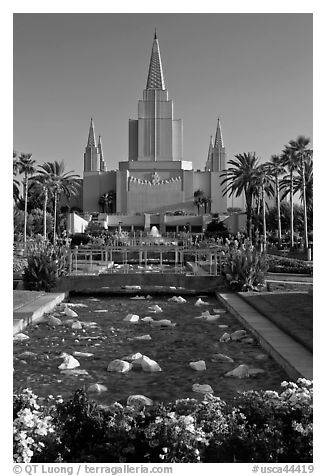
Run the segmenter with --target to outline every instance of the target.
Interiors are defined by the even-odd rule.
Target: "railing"
[[[204,270],[203,274],[214,275],[220,275],[224,260],[222,249],[216,248],[200,248],[166,245],[155,246],[146,244],[134,245],[128,246],[113,246],[93,248],[81,247],[70,250],[68,254],[68,268],[70,274],[107,273],[111,273],[115,272],[126,273],[134,272],[131,266],[136,265],[141,266],[138,271],[148,272],[153,264],[157,264],[161,273],[168,272],[176,274],[186,272],[186,262],[190,261],[194,263],[196,268],[200,267]],[[119,269],[113,268],[113,263],[119,263]]]

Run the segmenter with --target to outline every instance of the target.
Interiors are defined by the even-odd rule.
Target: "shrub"
[[[226,251],[226,256],[224,268],[222,273],[225,278],[230,289],[236,291],[258,290],[258,287],[263,285],[267,268],[265,253],[258,252],[252,245],[249,240],[245,240],[244,244],[240,246],[235,246],[229,247]]]
[[[55,432],[54,419],[50,414],[55,412],[54,400],[52,396],[48,397],[47,401],[41,406],[36,396],[30,389],[26,389],[19,395],[14,395],[13,404],[13,456],[14,462],[21,463],[25,463],[43,461],[41,462],[50,461],[54,462],[59,460],[59,456],[56,450],[57,444]]]
[[[282,382],[282,393],[271,391],[251,391],[239,393],[234,399],[232,404],[227,404],[218,397],[206,395],[202,402],[192,399],[183,399],[167,404],[161,403],[141,410],[115,403],[104,407],[89,400],[85,390],[79,389],[67,403],[59,399],[55,402],[52,395],[41,405],[29,389],[14,398],[14,462],[121,462],[154,462],[175,463],[206,462],[210,463],[223,462],[312,462],[312,382],[299,378],[297,382]]]
[[[27,265],[23,274],[23,278],[24,288],[28,290],[34,290],[38,291],[42,290],[47,292],[54,288],[58,278],[66,273],[67,267],[65,260],[65,255],[68,251],[63,247],[59,248],[42,241],[40,242],[35,242],[34,245],[29,247],[27,257]]]

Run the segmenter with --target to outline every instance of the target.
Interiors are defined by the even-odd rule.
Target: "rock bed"
[[[195,307],[196,297],[186,297],[187,303],[168,302],[168,296],[154,297],[150,299],[131,299],[127,297],[109,297],[100,299],[78,296],[68,299],[71,304],[82,304],[88,307],[71,307],[78,315],[78,320],[82,322],[81,329],[72,329],[70,325],[50,325],[48,318],[38,324],[28,327],[24,332],[29,338],[22,341],[14,341],[14,391],[28,387],[38,395],[43,397],[49,394],[68,397],[78,388],[95,384],[102,384],[109,390],[91,396],[103,403],[118,401],[125,402],[129,395],[142,394],[154,400],[167,402],[180,398],[202,398],[201,394],[192,390],[194,384],[210,385],[216,395],[229,402],[237,391],[265,389],[280,391],[280,382],[287,380],[287,376],[274,360],[268,357],[257,341],[248,334],[244,340],[219,342],[225,332],[230,334],[241,329],[241,325],[229,312],[221,313],[218,319],[210,322],[204,319],[195,319],[206,311],[216,314],[213,310],[222,306],[212,297],[200,297],[210,305]],[[158,362],[163,371],[151,373],[133,369],[125,373],[107,372],[108,365],[113,361],[138,352]],[[74,356],[81,363],[76,372],[61,372],[58,367],[62,362],[61,353],[73,354],[75,352],[90,353],[94,356]],[[246,378],[226,377],[226,373],[243,364],[249,367],[263,370]],[[140,320],[148,315],[156,321],[169,319],[177,325],[171,327],[162,327]],[[201,360],[205,361],[206,370],[197,371],[188,364]],[[57,309],[50,314],[65,323],[70,319]],[[234,362],[216,362],[216,354],[226,354]],[[140,315],[138,323],[124,321],[127,314]],[[149,306],[161,306],[163,312],[157,314],[149,312]],[[134,338],[150,334],[152,340],[138,340]]]

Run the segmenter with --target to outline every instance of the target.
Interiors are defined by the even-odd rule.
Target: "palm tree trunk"
[[[46,187],[44,190],[45,195],[44,198],[43,219],[43,230],[44,240],[48,239],[47,238],[47,232],[46,215],[46,210],[48,197],[48,193]]]
[[[24,181],[25,195],[24,214],[24,247],[26,246],[27,236],[27,209],[28,191],[28,181],[27,174],[25,174]]]
[[[280,201],[280,194],[278,177],[277,173],[275,177],[276,193],[276,203],[277,209],[278,229],[278,235],[279,247],[281,244],[282,233],[281,226],[281,220]]]
[[[262,204],[263,222],[263,251],[266,251],[267,240],[266,237],[266,209],[265,196],[265,192],[264,185],[263,183],[262,192]]]
[[[290,224],[290,228],[291,244],[291,248],[293,248],[294,244],[294,219],[293,200],[293,172],[291,169],[290,174],[290,207],[291,211]]]
[[[304,240],[306,250],[308,247],[308,239],[307,220],[307,211],[306,194],[306,190],[305,171],[305,163],[303,157],[301,153],[301,157],[302,177],[303,198],[304,223]]]
[[[246,195],[246,204],[247,224],[247,234],[250,241],[251,243],[252,241],[252,198],[247,192]]]
[[[53,233],[53,243],[55,246],[56,238],[56,230],[57,212],[57,191],[55,191],[54,196],[54,216]]]

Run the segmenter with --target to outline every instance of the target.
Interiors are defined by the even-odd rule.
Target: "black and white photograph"
[[[13,202],[8,207],[13,230],[8,248],[13,268],[13,294],[13,444],[9,451],[14,474],[187,474],[193,463],[211,463],[203,471],[215,475],[221,462],[224,474],[315,473],[313,443],[313,280],[314,258],[313,213],[313,10],[306,10],[204,12],[161,11],[121,12],[18,9],[11,12],[12,40]]]

